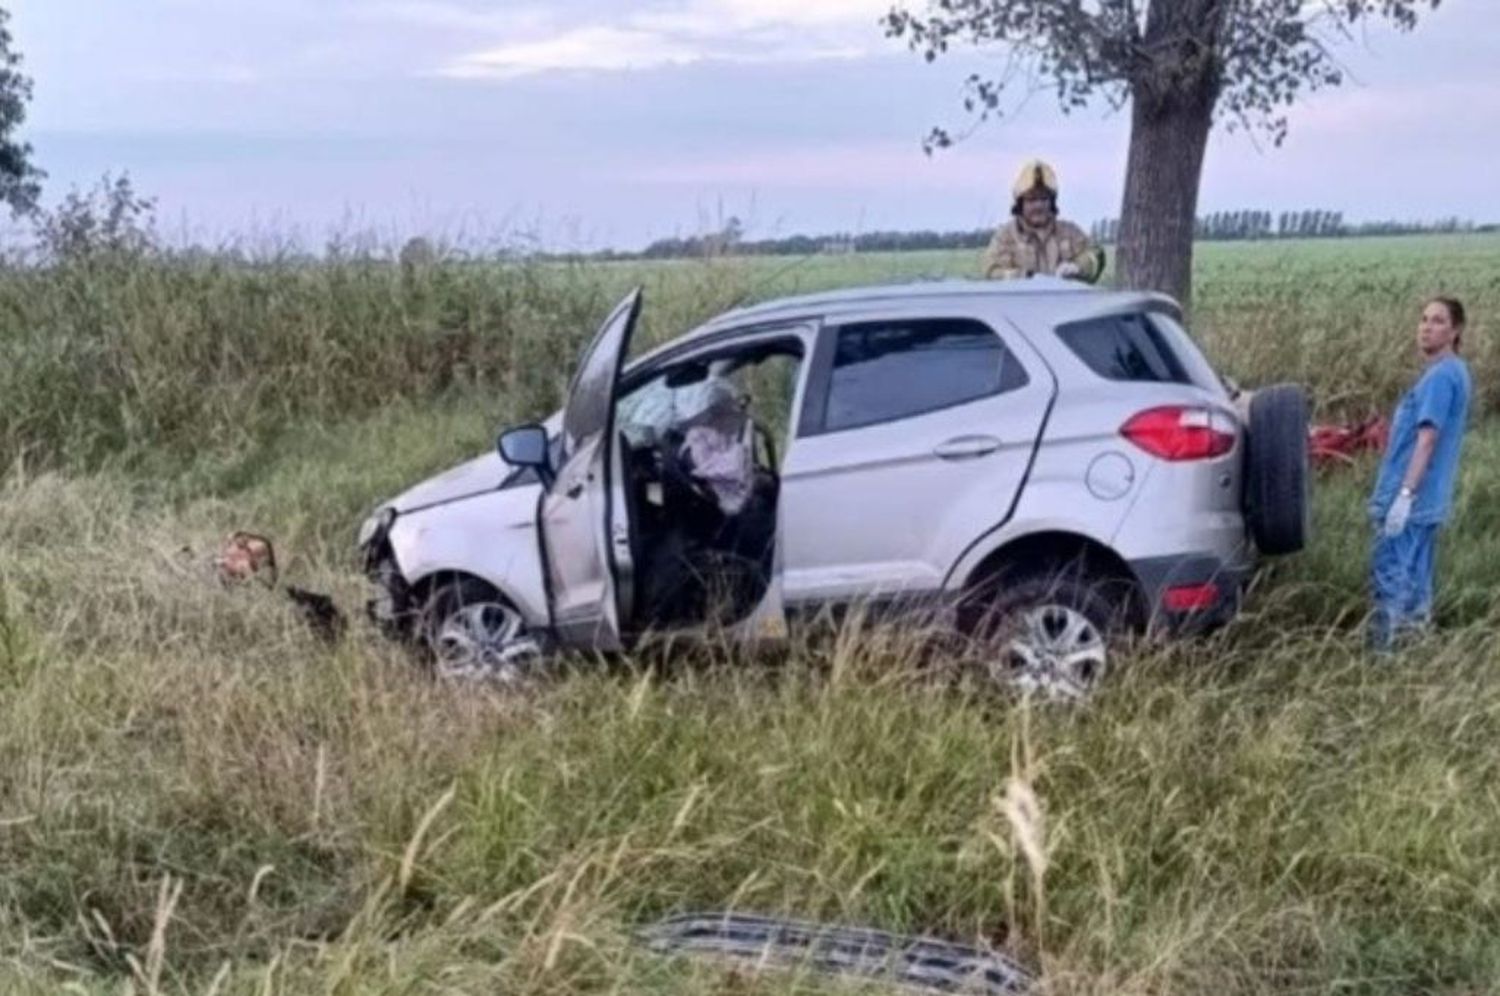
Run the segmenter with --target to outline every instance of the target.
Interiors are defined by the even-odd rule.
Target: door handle
[[[934,451],[937,456],[946,460],[957,460],[977,458],[991,454],[1000,448],[1002,442],[995,437],[984,435],[971,435],[950,439],[938,445]]]
[[[570,499],[576,499],[581,496],[584,490],[584,484],[580,482],[565,490],[565,496]]]

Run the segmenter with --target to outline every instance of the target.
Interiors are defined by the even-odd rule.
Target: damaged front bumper
[[[368,575],[375,587],[374,593],[366,602],[366,615],[387,637],[402,638],[410,635],[416,611],[410,590],[392,559],[384,559]]]
[[[416,609],[412,592],[398,566],[389,540],[389,531],[396,518],[396,510],[388,508],[366,520],[361,527],[358,538],[364,574],[374,584],[374,592],[365,605],[367,618],[388,638],[403,639],[411,635]]]

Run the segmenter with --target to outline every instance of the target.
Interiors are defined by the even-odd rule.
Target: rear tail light
[[[1236,422],[1229,414],[1206,408],[1179,406],[1166,406],[1143,411],[1128,420],[1121,428],[1122,435],[1147,453],[1168,461],[1192,461],[1216,458],[1230,452],[1234,447],[1237,436]]]

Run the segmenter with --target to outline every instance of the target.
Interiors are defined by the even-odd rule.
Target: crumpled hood
[[[403,514],[471,497],[497,489],[516,469],[506,462],[494,449],[485,454],[465,462],[420,483],[384,503],[381,508],[392,508]],[[556,412],[542,423],[550,438],[555,437],[561,426],[562,412]]]
[[[463,463],[416,485],[390,500],[386,505],[403,514],[469,497],[496,489],[513,470],[497,453],[491,452]]]

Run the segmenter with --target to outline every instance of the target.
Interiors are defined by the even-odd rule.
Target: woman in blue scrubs
[[[1430,624],[1433,600],[1436,539],[1449,516],[1472,389],[1468,366],[1459,355],[1466,318],[1464,306],[1454,298],[1436,297],[1424,306],[1417,332],[1417,344],[1426,365],[1416,382],[1399,403],[1369,509],[1377,533],[1372,556],[1371,579],[1374,608],[1369,635],[1371,648],[1383,652],[1391,650],[1398,637],[1423,630]]]

